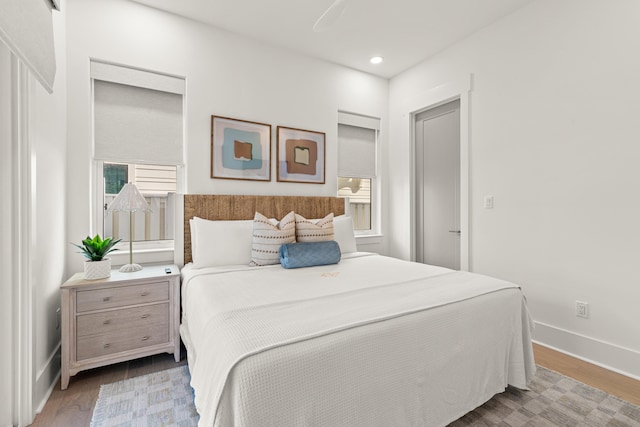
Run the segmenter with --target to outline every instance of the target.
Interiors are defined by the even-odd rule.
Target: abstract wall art
[[[271,125],[243,120],[217,116],[212,116],[211,125],[211,178],[270,181],[271,159]]]
[[[279,126],[277,128],[277,181],[284,182],[291,182],[325,184],[325,133]]]

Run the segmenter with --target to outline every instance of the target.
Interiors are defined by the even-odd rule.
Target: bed
[[[511,385],[525,390],[535,370],[531,342],[532,323],[522,291],[516,284],[481,275],[411,262],[355,250],[353,235],[344,237],[344,200],[336,198],[184,195],[184,267],[182,271],[182,315],[181,336],[185,344],[200,426],[444,426],[460,417]],[[345,250],[337,264],[290,269],[277,265],[253,267],[228,257],[241,237],[205,235],[200,231],[191,236],[194,216],[215,226],[223,221],[252,220],[256,211],[276,220],[293,210],[308,218],[321,218],[329,212],[336,214],[336,239]],[[204,248],[226,259],[222,265],[193,264],[192,249],[202,255]]]

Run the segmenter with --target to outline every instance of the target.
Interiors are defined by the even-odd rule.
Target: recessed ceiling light
[[[375,56],[371,58],[370,61],[373,64],[379,64],[383,62],[383,57],[379,56]]]

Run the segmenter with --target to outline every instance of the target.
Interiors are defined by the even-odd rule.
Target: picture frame
[[[244,180],[271,181],[271,125],[257,122],[212,115],[211,120],[211,178]]]
[[[326,154],[325,133],[281,126],[277,126],[277,181],[282,182],[290,182],[320,184],[325,184],[325,163]]]

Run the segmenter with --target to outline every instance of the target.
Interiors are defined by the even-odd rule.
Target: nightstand
[[[83,280],[83,273],[77,273],[61,286],[62,334],[62,368],[61,387],[64,391],[68,386],[70,377],[81,371],[97,367],[164,352],[173,353],[176,362],[180,361],[180,339],[179,334],[180,312],[180,272],[176,265],[146,266],[140,271],[125,274],[113,269],[109,278],[97,280]]]

